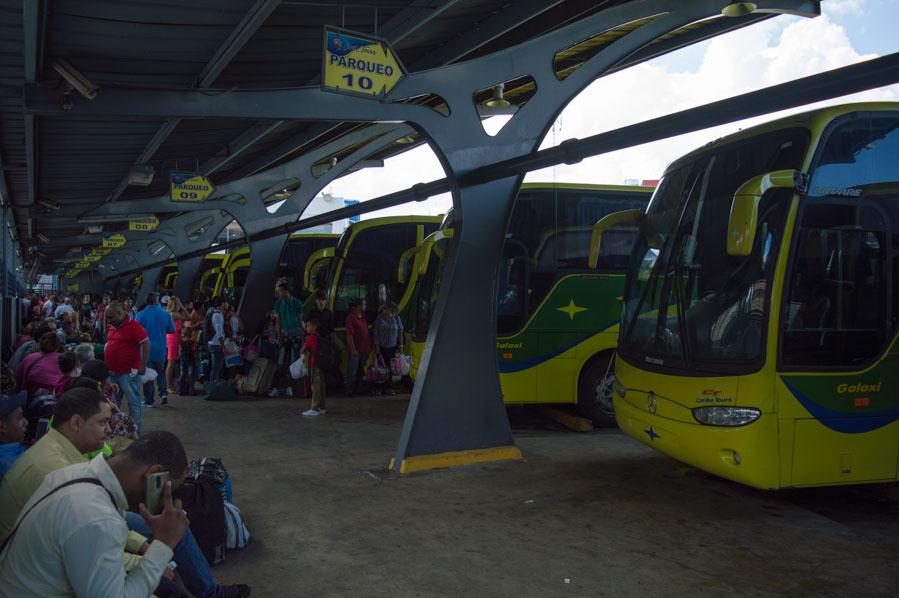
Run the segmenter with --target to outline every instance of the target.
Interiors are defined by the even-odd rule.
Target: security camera
[[[69,62],[64,59],[58,59],[53,63],[52,67],[72,88],[76,90],[88,99],[94,99],[101,89],[92,82]]]

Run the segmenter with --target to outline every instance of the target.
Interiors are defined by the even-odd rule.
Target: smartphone
[[[46,434],[49,428],[49,419],[45,418],[38,419],[35,435],[35,441],[39,440],[42,436]]]
[[[146,474],[146,493],[145,504],[149,512],[154,515],[160,514],[163,510],[163,495],[165,484],[170,480],[170,475],[168,471]]]

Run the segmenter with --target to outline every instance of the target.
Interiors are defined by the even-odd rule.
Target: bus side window
[[[783,337],[783,363],[788,366],[857,366],[869,361],[881,353],[887,338],[887,283],[885,238],[883,219],[871,208],[826,203],[806,207],[787,297]],[[850,227],[847,223],[866,221],[866,227],[875,227],[880,230],[861,230],[861,223]],[[858,218],[857,212],[868,212],[867,218]]]
[[[628,230],[621,228],[608,230],[602,235],[597,268],[602,269],[622,270],[627,267],[630,256],[631,250],[636,240],[638,232],[637,227],[630,227],[635,230]]]

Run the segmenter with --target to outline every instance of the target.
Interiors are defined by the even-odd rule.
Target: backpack
[[[25,438],[28,443],[35,438],[39,420],[43,418],[47,419],[51,418],[56,406],[56,399],[52,392],[45,389],[39,389],[29,400],[24,407],[23,413],[27,421],[26,437]]]
[[[181,499],[183,508],[190,520],[190,529],[201,551],[211,566],[224,561],[227,536],[225,517],[225,502],[219,489],[214,481],[205,478],[197,479],[187,477],[175,492],[176,497]]]
[[[340,367],[342,356],[342,351],[329,339],[320,336],[318,343],[318,352],[316,356],[316,366],[324,371],[336,369]]]
[[[226,530],[226,549],[236,549],[245,547],[250,537],[248,529],[240,514],[240,510],[235,506],[229,502],[225,501],[224,506]]]
[[[215,313],[221,313],[218,309],[214,309],[205,314],[202,330],[205,342],[207,342],[215,337],[215,333],[212,322],[212,315]]]

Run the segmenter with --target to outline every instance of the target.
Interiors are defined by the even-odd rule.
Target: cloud
[[[864,8],[867,0],[828,0],[822,3],[822,13],[835,16],[856,15],[865,14]]]
[[[707,42],[702,62],[690,72],[674,72],[663,60],[645,63],[597,81],[576,98],[563,112],[542,147],[550,147],[572,137],[581,138],[674,112],[869,59],[875,55],[860,55],[853,49],[844,29],[825,16],[814,19],[794,18],[769,20]],[[626,179],[657,179],[668,163],[710,141],[743,128],[813,107],[856,101],[874,101],[899,100],[899,86],[891,86],[712,128],[587,159],[574,166],[563,165],[530,173],[525,178],[530,181],[586,182],[620,184]]]
[[[862,55],[855,51],[843,27],[826,15],[817,18],[779,17],[715,38],[699,45],[701,60],[686,65],[674,55],[638,65],[597,81],[582,92],[563,112],[544,141],[542,147],[554,146],[569,138],[581,138],[802,77],[873,58],[874,54]],[[627,179],[657,179],[668,163],[707,142],[740,129],[804,109],[795,108],[784,112],[720,126],[587,159],[576,165],[563,165],[526,174],[526,181],[582,182],[621,184]],[[445,176],[441,166],[429,149],[420,148],[387,161],[385,168],[364,170],[334,182],[331,192],[342,197],[364,200]],[[899,100],[899,85],[814,104],[818,106],[864,100]],[[386,213],[439,213],[451,205],[447,196],[440,199],[393,208]],[[862,9],[864,1],[829,1],[830,13]]]

